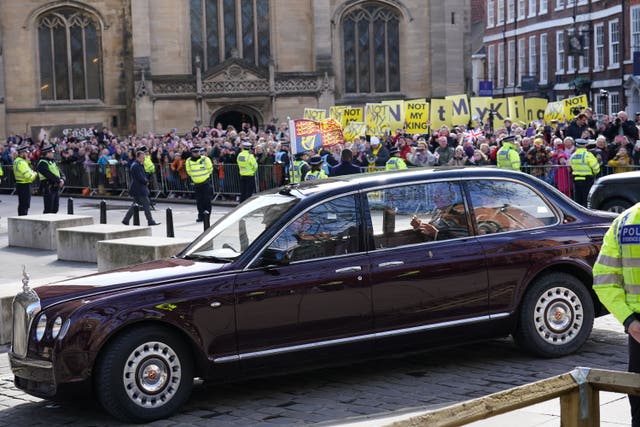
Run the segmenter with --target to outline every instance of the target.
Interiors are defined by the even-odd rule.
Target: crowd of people
[[[185,165],[195,146],[212,162],[214,176],[224,178],[224,165],[237,165],[244,144],[252,153],[258,166],[271,166],[269,179],[274,185],[347,173],[418,166],[469,165],[496,165],[503,138],[509,136],[520,159],[519,168],[552,184],[570,197],[574,196],[569,160],[576,149],[576,140],[588,140],[587,148],[602,166],[600,174],[630,170],[640,165],[640,143],[638,133],[640,113],[634,122],[622,111],[614,115],[596,115],[587,107],[566,123],[515,123],[508,117],[496,121],[495,130],[476,122],[458,126],[433,128],[429,134],[407,134],[402,128],[382,135],[357,137],[353,140],[314,152],[303,152],[292,156],[287,123],[257,127],[245,122],[238,130],[232,126],[196,127],[182,135],[174,130],[162,135],[155,134],[120,136],[105,128],[92,130],[93,134],[87,138],[59,137],[38,141],[24,135],[10,134],[0,149],[0,159],[3,166],[12,166],[20,148],[28,146],[25,158],[35,167],[44,154],[42,150],[45,145],[53,145],[54,157],[67,175],[67,180],[73,183],[73,174],[88,170],[95,172],[100,190],[126,187],[124,176],[140,149],[149,152],[145,170],[149,175],[151,188],[158,190],[158,181],[179,184],[176,188],[193,188]],[[258,173],[258,191],[268,188]]]

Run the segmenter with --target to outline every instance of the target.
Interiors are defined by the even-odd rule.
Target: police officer
[[[43,214],[52,213],[57,213],[59,209],[59,189],[63,187],[65,177],[59,169],[54,157],[54,145],[46,145],[41,150],[43,157],[39,161],[36,167],[36,171],[38,172],[40,181],[40,188],[43,196],[44,208]]]
[[[588,141],[584,139],[579,138],[575,140],[576,150],[571,156],[569,160],[569,165],[572,170],[574,185],[574,200],[586,208],[588,195],[590,189],[594,181],[594,177],[600,172],[600,165],[596,157],[590,152],[586,148]]]
[[[327,174],[322,170],[323,160],[320,155],[315,155],[309,158],[310,171],[305,175],[305,181],[308,181],[321,179],[328,178]]]
[[[19,147],[17,156],[13,164],[13,168],[16,185],[16,191],[18,194],[18,216],[26,216],[30,207],[31,193],[31,189],[30,184],[35,181],[38,175],[31,167],[29,162],[26,159],[29,153],[29,145],[24,145]]]
[[[213,170],[213,166],[209,157],[201,155],[202,148],[198,146],[191,147],[191,157],[185,161],[185,168],[186,172],[194,184],[195,188],[195,195],[198,213],[197,222],[203,222],[205,215],[211,214],[211,201],[212,197],[211,176]]]
[[[602,303],[615,318],[624,325],[625,332],[628,333],[628,371],[640,374],[640,265],[638,261],[640,257],[640,203],[628,209],[617,217],[605,235],[599,255],[593,268],[593,289]],[[629,395],[633,427],[640,427],[640,396]]]
[[[308,164],[305,160],[306,154],[305,152],[295,153],[294,161],[292,163],[290,171],[290,183],[298,183],[304,180],[307,174],[310,169]]]
[[[520,156],[514,144],[516,138],[512,135],[508,135],[502,139],[502,145],[498,152],[496,156],[497,165],[499,168],[518,171],[520,170],[521,163],[520,162]]]
[[[398,147],[393,147],[389,152],[391,156],[384,166],[386,171],[407,169],[406,162],[400,156],[400,151]]]
[[[254,177],[258,167],[255,157],[250,150],[252,146],[251,142],[247,141],[243,141],[241,145],[242,149],[237,158],[237,163],[239,168],[241,192],[240,197],[240,203],[241,203],[250,197],[255,191],[255,179]]]

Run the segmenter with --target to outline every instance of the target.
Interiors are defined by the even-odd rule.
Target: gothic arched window
[[[64,7],[49,11],[38,18],[37,25],[39,56],[40,86],[40,96],[42,101],[83,100],[97,100],[102,98],[101,81],[101,40],[100,27],[95,16],[76,8]]]
[[[371,2],[356,6],[345,14],[342,25],[343,34],[345,93],[384,93],[400,91],[399,66],[400,62],[399,43],[399,26],[400,16],[395,9],[379,3]]]
[[[195,66],[196,57],[199,56],[205,70],[213,67],[229,58],[238,57],[260,68],[268,67],[270,55],[269,10],[269,0],[190,0],[192,62]]]

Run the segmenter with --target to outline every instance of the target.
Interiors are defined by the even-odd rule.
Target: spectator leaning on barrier
[[[30,207],[31,193],[31,188],[30,184],[35,181],[38,176],[36,172],[31,169],[30,163],[26,160],[29,155],[30,146],[25,144],[18,148],[17,156],[14,162],[13,167],[14,174],[16,185],[16,191],[18,195],[18,216],[26,216]]]
[[[202,147],[194,145],[191,149],[191,157],[185,161],[185,169],[194,185],[194,190],[198,214],[196,222],[203,222],[205,215],[211,214],[211,200],[212,198],[211,175],[213,171],[213,166],[211,160],[206,156],[201,156]]]
[[[36,169],[39,174],[40,182],[40,187],[43,198],[44,206],[43,214],[52,213],[57,213],[59,209],[59,191],[64,185],[65,176],[59,169],[54,157],[54,145],[47,145],[42,148],[41,152],[44,157],[39,160]]]
[[[258,168],[258,165],[256,159],[250,150],[252,146],[251,142],[247,141],[241,142],[242,148],[241,152],[237,155],[237,163],[239,168],[241,192],[239,201],[241,203],[250,197],[255,191],[255,174]]]
[[[586,149],[588,141],[580,138],[576,140],[576,151],[570,156],[569,165],[571,165],[574,184],[574,200],[578,203],[586,207],[588,193],[594,181],[594,177],[600,172],[600,166],[595,156]]]

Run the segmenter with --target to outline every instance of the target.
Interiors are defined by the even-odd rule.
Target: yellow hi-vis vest
[[[605,235],[599,255],[593,268],[593,289],[602,303],[617,320],[623,323],[634,313],[640,313],[640,204],[636,204],[618,216],[614,221]]]
[[[308,181],[322,179],[328,178],[327,174],[321,169],[319,170],[314,171],[310,171],[306,174],[305,179],[305,181]]]
[[[258,168],[257,162],[254,155],[248,151],[244,150],[238,154],[237,159],[237,163],[239,168],[239,172],[240,176],[254,176]]]
[[[569,160],[569,164],[571,167],[574,180],[584,180],[588,177],[598,174],[600,171],[600,165],[596,157],[584,147],[577,148],[571,156]]]
[[[32,170],[29,164],[25,159],[21,157],[17,157],[14,161],[14,174],[15,180],[17,184],[25,184],[32,183],[37,178],[38,174]]]
[[[155,171],[155,166],[150,156],[146,154],[144,161],[143,160],[143,165],[145,172],[149,175],[153,174]]]
[[[37,163],[39,164],[42,162],[46,162],[48,168],[51,173],[59,178],[60,178],[60,172],[57,163],[53,160],[48,160],[43,158]],[[47,178],[42,174],[38,172],[39,178],[41,181],[45,181]]]
[[[503,142],[502,146],[497,153],[496,158],[497,167],[504,169],[519,171],[521,166],[520,157],[515,147],[515,145],[510,142]]]
[[[385,171],[407,169],[407,167],[406,163],[403,158],[396,157],[392,157],[386,162],[385,167]]]
[[[295,160],[292,165],[290,172],[290,182],[293,183],[301,182],[302,180],[302,171],[303,167],[308,164],[305,161],[301,160]]]
[[[191,179],[195,184],[199,184],[203,183],[208,180],[210,176],[213,171],[213,166],[211,161],[209,157],[205,156],[202,156],[196,159],[190,158],[186,160],[185,164],[185,168],[187,173]]]

